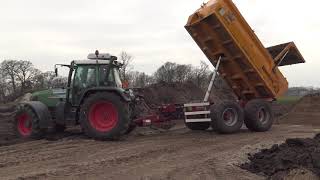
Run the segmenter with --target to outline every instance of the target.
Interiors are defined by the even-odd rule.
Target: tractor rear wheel
[[[257,99],[258,100],[253,100],[248,102],[245,107],[245,123],[248,129],[252,131],[261,132],[269,131],[272,126],[274,120],[274,116],[272,111],[271,104],[265,100],[261,100]]]
[[[19,136],[20,138],[29,139],[41,139],[45,135],[46,129],[41,129],[39,123],[40,121],[36,113],[29,106],[25,105],[21,106],[19,106],[16,114],[14,120],[14,130],[15,134]]]
[[[230,101],[226,101],[218,104],[215,104],[211,106],[211,110],[212,128],[219,133],[225,134],[229,134],[234,133],[240,130],[243,124],[244,120],[244,114],[243,110],[240,106],[240,105],[235,102]]]
[[[193,123],[189,122],[190,123],[185,122],[186,127],[190,129],[191,130],[205,130],[209,129],[211,124],[209,123],[211,122],[191,122]]]
[[[120,97],[115,94],[107,92],[100,92],[91,95],[85,99],[80,109],[80,124],[85,133],[90,137],[100,140],[116,140],[126,133],[129,127],[130,122],[129,113],[129,108],[127,103],[123,101]]]

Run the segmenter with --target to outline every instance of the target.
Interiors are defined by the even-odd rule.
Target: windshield
[[[74,86],[80,89],[85,88],[91,87],[95,87],[96,85],[96,67],[94,66],[79,66],[76,71],[74,83]]]

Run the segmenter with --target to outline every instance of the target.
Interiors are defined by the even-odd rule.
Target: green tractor
[[[16,132],[20,137],[25,138],[40,139],[47,133],[49,129],[59,132],[64,131],[67,126],[71,126],[80,125],[85,134],[90,137],[101,140],[113,139],[117,139],[132,129],[133,123],[133,111],[135,97],[130,90],[123,90],[119,74],[119,69],[123,65],[117,61],[117,57],[106,54],[100,54],[97,50],[96,53],[88,55],[88,60],[72,61],[70,65],[59,64],[55,66],[56,76],[58,73],[58,66],[69,67],[69,71],[67,87],[60,89],[53,89],[33,93],[31,101],[22,103],[18,108],[14,122],[14,127]]]

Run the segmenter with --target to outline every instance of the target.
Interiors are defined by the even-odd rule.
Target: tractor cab
[[[121,68],[122,64],[117,61],[117,57],[113,56],[107,53],[100,54],[97,50],[95,54],[89,54],[86,60],[75,60],[71,62],[71,65],[65,65],[59,64],[55,66],[57,67],[58,65],[62,66],[66,66],[70,68],[68,79],[67,92],[66,96],[67,102],[69,102],[73,105],[79,105],[82,98],[91,90],[95,89],[112,88],[122,90],[122,83],[120,78],[119,69]],[[56,75],[58,71],[56,67],[55,73],[56,71]]]

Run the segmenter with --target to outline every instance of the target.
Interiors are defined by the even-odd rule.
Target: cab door
[[[80,65],[82,66],[77,66],[76,69],[73,81],[72,95],[71,100],[72,98],[72,104],[74,105],[78,105],[80,104],[80,100],[83,96],[86,91],[91,88],[97,87],[97,66],[95,65]]]

